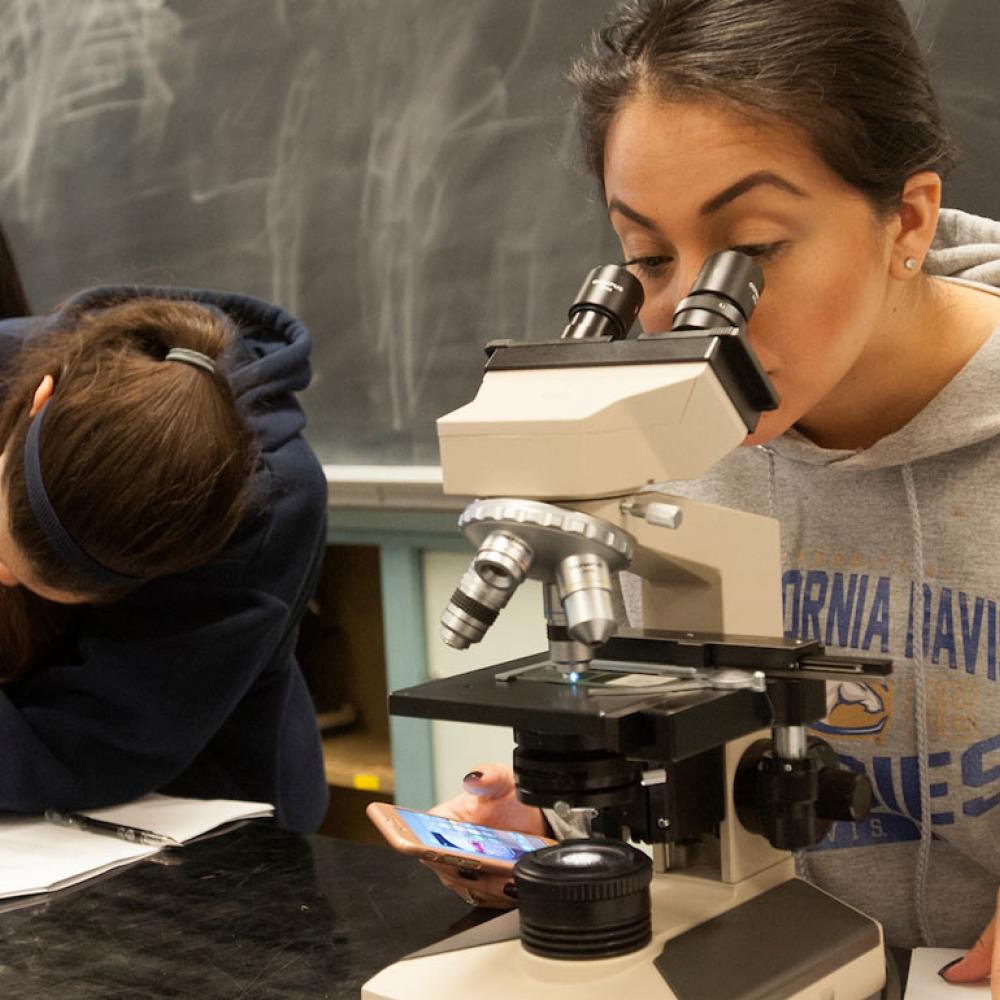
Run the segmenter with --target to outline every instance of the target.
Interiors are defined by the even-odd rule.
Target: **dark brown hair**
[[[0,436],[6,456],[3,479],[11,535],[39,580],[50,587],[105,601],[122,597],[129,587],[100,585],[55,554],[29,505],[23,456],[34,393],[45,374],[53,375],[55,387],[41,430],[39,450],[44,481],[51,504],[73,539],[90,557],[115,572],[144,581],[202,565],[220,550],[241,520],[248,500],[248,485],[256,455],[253,439],[238,410],[225,373],[226,350],[235,336],[231,322],[216,309],[183,300],[138,298],[81,311],[71,309],[26,343],[6,379],[6,394],[0,412]],[[215,373],[163,358],[174,347],[190,348],[218,360]]]
[[[714,100],[767,119],[785,121],[802,129],[826,164],[867,198],[879,215],[897,207],[905,179],[924,168],[945,176],[954,164],[955,151],[942,120],[922,57],[905,13],[897,0],[627,0],[610,13],[607,26],[593,35],[591,53],[575,61],[569,76],[578,89],[580,127],[588,166],[603,185],[603,160],[608,127],[622,104],[630,97],[646,92],[666,100]]]

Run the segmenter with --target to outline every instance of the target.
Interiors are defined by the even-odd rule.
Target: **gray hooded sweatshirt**
[[[826,839],[802,857],[804,871],[817,884],[882,921],[890,944],[970,947],[994,913],[1000,871],[1000,621],[1000,328],[932,401],[903,428],[861,451],[822,449],[793,430],[766,446],[738,449],[696,482],[668,484],[667,491],[780,519],[782,535],[785,635],[820,640],[830,651],[892,657],[895,671],[886,683],[828,685],[828,717],[814,728],[834,747],[845,765],[869,776],[876,796],[871,815],[863,824],[836,823]],[[944,211],[925,272],[980,284],[1000,295],[1000,224],[954,211]],[[623,574],[623,589],[631,620],[642,617],[637,587]]]

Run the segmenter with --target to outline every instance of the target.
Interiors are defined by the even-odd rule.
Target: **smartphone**
[[[440,861],[468,871],[510,875],[518,858],[527,853],[557,842],[541,836],[497,829],[449,819],[385,803],[368,804],[366,813],[391,846],[402,853],[430,861]]]

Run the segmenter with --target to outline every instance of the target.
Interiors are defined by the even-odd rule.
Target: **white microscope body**
[[[384,969],[364,986],[364,1000],[408,1000],[627,997],[720,1000],[755,997],[861,1000],[878,994],[886,979],[881,927],[794,876],[791,854],[768,843],[799,829],[801,806],[750,831],[736,800],[740,760],[770,734],[766,759],[790,770],[806,760],[812,746],[803,724],[820,716],[824,676],[861,667],[804,655],[782,637],[780,534],[774,520],[659,493],[652,484],[697,478],[740,444],[775,397],[745,342],[745,322],[762,287],[759,273],[742,255],[724,254],[708,262],[693,293],[681,306],[671,335],[623,339],[639,306],[625,271],[593,271],[581,293],[593,308],[577,308],[561,342],[497,345],[475,400],[438,420],[445,492],[483,498],[467,508],[460,524],[479,549],[443,620],[446,641],[460,647],[478,639],[525,575],[545,582],[549,654],[463,676],[483,679],[477,695],[440,681],[393,695],[393,712],[505,724],[545,737],[524,737],[524,746],[567,747],[567,767],[574,762],[572,736],[630,762],[655,807],[637,809],[634,798],[613,815],[653,846],[649,942],[626,954],[578,959],[532,953],[521,943],[516,911]],[[626,568],[641,579],[643,631],[619,630],[610,609],[613,572]],[[714,792],[684,777],[684,764],[704,753],[718,755],[718,810],[705,820],[691,820],[696,837],[676,833]],[[570,791],[556,807],[584,825],[611,799],[593,797],[583,778],[578,797]],[[555,784],[531,799],[530,749],[514,762],[525,801],[554,806]],[[734,703],[759,715],[737,722],[725,712]],[[754,655],[762,649],[780,653],[784,666]],[[657,733],[652,749],[630,732]],[[775,702],[775,692],[812,691]],[[664,656],[639,652],[663,642]],[[678,665],[689,651],[698,665]],[[854,785],[836,794],[858,798]]]

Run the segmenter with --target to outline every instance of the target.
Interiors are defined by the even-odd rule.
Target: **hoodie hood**
[[[1000,222],[955,210],[941,209],[935,237],[924,264],[925,273],[937,276],[959,278],[1000,289]]]
[[[899,466],[987,440],[1000,434],[1000,410],[995,404],[1000,395],[1000,327],[936,397],[906,425],[864,450],[823,449],[793,429],[764,448],[789,461],[847,469],[875,469]],[[1000,223],[955,210],[941,210],[937,232],[923,269],[926,274],[966,283],[1000,293]]]
[[[304,414],[295,402],[290,402],[291,394],[303,390],[310,381],[309,355],[311,344],[309,331],[301,322],[278,306],[236,293],[162,286],[100,286],[83,291],[66,302],[49,321],[57,325],[65,315],[82,310],[95,310],[135,298],[154,297],[198,302],[222,311],[234,324],[238,333],[228,371],[228,377],[241,412],[255,433],[259,447],[264,451],[273,451],[302,431],[305,424]]]

